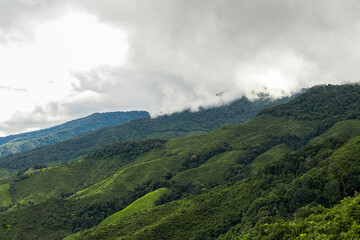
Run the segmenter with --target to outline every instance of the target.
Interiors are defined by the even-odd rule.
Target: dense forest
[[[70,163],[52,167],[39,165],[24,168],[11,177],[0,180],[0,221],[9,225],[12,229],[1,232],[0,239],[200,239],[356,239],[360,237],[359,225],[360,157],[360,85],[324,85],[311,88],[305,93],[286,103],[265,109],[247,122],[220,127],[206,134],[170,139],[156,139],[157,135],[148,135],[147,140],[119,142],[101,147]]]

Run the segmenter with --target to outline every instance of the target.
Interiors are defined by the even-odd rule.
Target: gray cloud
[[[52,102],[45,106],[40,106],[36,107],[33,111],[25,113],[21,112],[16,113],[8,120],[0,123],[1,134],[4,135],[12,134],[21,132],[28,131],[36,130],[41,128],[45,128],[65,122],[64,119],[69,116],[60,116],[61,112],[59,110],[60,107],[58,103]]]
[[[264,0],[247,1],[227,0],[197,0],[193,1],[173,0],[130,0],[76,0],[32,1],[2,1],[7,3],[6,11],[0,10],[0,28],[4,31],[8,29],[27,29],[26,20],[43,21],[51,18],[53,14],[61,14],[61,10],[73,8],[96,15],[103,22],[121,28],[127,32],[130,46],[128,60],[124,66],[117,68],[100,66],[87,72],[72,72],[72,76],[78,80],[72,87],[77,94],[89,92],[94,94],[98,97],[57,104],[64,107],[53,111],[59,111],[70,118],[80,113],[87,114],[95,111],[142,109],[149,110],[154,115],[176,111],[188,108],[195,110],[200,106],[209,106],[218,105],[244,95],[252,98],[260,91],[266,91],[275,97],[292,93],[304,87],[309,87],[316,84],[355,82],[359,81],[360,70],[357,66],[360,62],[360,2],[356,0],[311,1],[281,0],[268,1]],[[220,97],[215,94],[225,91]],[[32,118],[35,113],[31,113],[27,118]]]
[[[96,1],[78,1],[77,3],[100,16],[103,21],[107,21],[126,29],[129,33],[131,48],[128,66],[133,72],[154,73],[155,83],[165,75],[178,76],[179,81],[192,87],[183,92],[179,91],[175,94],[183,108],[214,104],[216,93],[230,88],[233,95],[229,99],[245,95],[251,96],[253,92],[260,91],[265,88],[252,89],[247,86],[251,80],[239,73],[245,68],[251,68],[253,72],[265,72],[271,69],[277,69],[280,73],[287,72],[284,77],[292,83],[284,87],[285,93],[296,91],[301,88],[323,83],[339,83],[359,81],[359,68],[354,64],[360,61],[358,42],[360,34],[358,12],[360,5],[357,1],[329,1],[325,2],[303,1],[193,1],[189,4],[183,1],[131,1],[131,3],[123,1],[108,1],[100,4]],[[157,108],[167,113],[175,109],[165,104],[173,102],[163,98],[162,105]],[[296,71],[289,73],[288,61],[298,65]],[[161,90],[146,94],[151,98],[155,93],[174,98],[174,94],[165,95]],[[143,74],[144,79],[140,80],[138,88],[142,88],[141,83],[147,81],[148,76]],[[167,84],[177,89],[169,77]],[[135,81],[130,77],[121,81]]]
[[[180,1],[134,1],[130,4],[120,1],[108,1],[109,4],[97,4],[94,0],[81,3],[96,12],[105,20],[129,29],[132,51],[131,66],[135,68],[151,70],[155,69],[160,72],[170,72],[177,75],[183,75],[184,80],[196,87],[206,85],[216,89],[220,82],[225,83],[232,87],[234,80],[234,75],[238,68],[255,56],[267,51],[274,60],[283,52],[290,50],[306,62],[315,66],[318,74],[302,80],[300,85],[307,86],[321,82],[357,81],[357,67],[353,64],[347,64],[358,61],[358,48],[356,43],[359,38],[359,19],[358,12],[360,4],[356,1],[329,1],[325,2],[300,1],[194,1],[190,4]]]

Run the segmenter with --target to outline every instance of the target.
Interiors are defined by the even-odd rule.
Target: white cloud
[[[4,132],[21,131],[24,121],[14,121],[22,116],[32,120],[41,113],[44,117],[34,122],[34,126],[42,126],[98,111],[125,110],[137,109],[148,110],[154,115],[190,108],[195,110],[201,106],[217,105],[244,95],[252,97],[260,91],[266,91],[274,97],[288,94],[301,88],[324,83],[338,83],[359,81],[360,47],[358,43],[360,39],[360,4],[357,0],[320,2],[308,0],[301,1],[267,0],[242,1],[232,0],[199,0],[188,2],[181,0],[134,0],[130,1],[122,0],[0,0],[0,4],[6,4],[7,8],[0,8],[0,84],[10,88],[0,89],[2,93],[0,107],[6,110],[0,122],[7,120],[7,127],[0,127]],[[13,89],[26,89],[23,93]],[[50,107],[55,102],[59,108]],[[225,92],[220,96],[215,95],[220,92]]]
[[[237,73],[236,84],[240,91],[250,98],[256,98],[258,93],[268,93],[271,97],[278,98],[284,96],[288,96],[304,87],[311,87],[311,83],[308,83],[311,78],[315,73],[315,67],[308,62],[304,61],[302,57],[295,54],[292,50],[286,49],[273,49],[269,50],[263,51],[252,57],[245,62],[239,64],[238,75]]]
[[[35,26],[31,40],[10,40],[0,45],[0,84],[8,87],[0,90],[0,106],[2,113],[0,121],[12,120],[7,122],[8,130],[5,126],[3,132],[15,132],[16,127],[11,127],[10,121],[14,123],[22,115],[29,117],[29,122],[33,122],[31,113],[36,112],[38,108],[45,108],[49,103],[56,102],[60,104],[65,104],[71,102],[77,102],[81,99],[94,99],[94,94],[88,92],[80,93],[76,92],[73,87],[79,81],[71,73],[75,71],[89,71],[93,68],[100,66],[120,66],[124,63],[128,50],[128,45],[126,32],[111,25],[99,22],[95,16],[72,10],[67,10],[63,16],[48,21]],[[55,118],[51,116],[51,112],[43,111],[42,126],[68,120],[83,115],[84,111],[74,115],[67,115],[66,111],[60,112],[64,115],[57,114]],[[12,32],[1,33],[2,39],[12,39],[8,36],[13,36]],[[13,89],[26,89],[26,91],[17,91]],[[37,125],[42,121],[36,120]]]

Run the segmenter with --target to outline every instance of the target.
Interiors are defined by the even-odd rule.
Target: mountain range
[[[249,239],[355,239],[360,237],[359,228],[360,216],[358,191],[360,186],[360,85],[331,85],[316,86],[287,102],[260,110],[252,119],[236,125],[233,119],[221,120],[224,125],[218,128],[214,122],[217,118],[231,116],[213,109],[215,118],[205,118],[201,124],[192,119],[192,112],[185,112],[189,118],[181,118],[170,128],[161,124],[167,119],[173,119],[172,115],[163,117],[161,123],[151,119],[138,119],[114,128],[106,128],[100,132],[115,132],[119,127],[130,125],[126,128],[147,130],[146,134],[130,141],[121,141],[102,145],[64,161],[70,163],[49,167],[28,167],[7,178],[0,179],[0,221],[9,225],[12,229],[2,232],[0,239]],[[73,149],[89,148],[86,141],[84,145],[77,144]],[[145,121],[143,128],[135,128],[137,121]],[[209,129],[203,128],[205,119],[209,121]],[[53,151],[65,145],[54,144]],[[88,134],[86,139],[99,135]]]
[[[121,124],[137,118],[148,117],[149,113],[142,111],[131,111],[127,112],[118,112],[96,113],[86,117],[70,121],[60,125],[45,129],[13,135],[4,137],[0,137],[0,157],[33,149],[38,147],[50,145],[59,142],[85,134],[92,132],[104,127],[113,126]]]
[[[155,138],[168,139],[193,135],[197,135],[206,133],[220,126],[244,122],[255,116],[258,112],[268,107],[277,105],[290,100],[293,96],[276,100],[272,100],[264,96],[255,101],[250,101],[246,98],[241,98],[225,106],[202,109],[196,112],[192,112],[188,110],[170,115],[164,115],[156,118],[144,117],[132,120],[126,123],[111,127],[102,128],[96,131],[63,141],[58,143],[11,155],[0,158],[0,177],[8,176],[20,169],[33,166],[46,164],[51,165],[56,165],[73,161],[99,148],[118,141],[139,140],[149,138]],[[74,129],[86,129],[90,131],[94,118],[99,115],[96,114],[85,119],[72,122],[48,130],[27,134],[32,136],[35,134],[42,134],[42,139],[49,137],[62,132],[74,132]],[[138,117],[148,114],[144,112],[136,112]],[[31,142],[39,142],[39,137],[34,137]],[[103,116],[109,116],[110,122],[112,113]]]

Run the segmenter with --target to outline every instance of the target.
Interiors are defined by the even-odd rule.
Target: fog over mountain
[[[202,106],[212,106],[221,104],[243,96],[255,98],[259,92],[264,92],[275,98],[288,95],[302,88],[318,84],[359,82],[360,44],[360,2],[355,0],[344,1],[338,0],[325,1],[265,0],[242,1],[230,0],[197,0],[193,1],[173,0],[128,0],[0,0],[0,108],[2,113],[0,117],[0,134],[4,135],[46,127],[98,111],[133,110],[147,110],[154,116],[190,108],[195,110]]]

